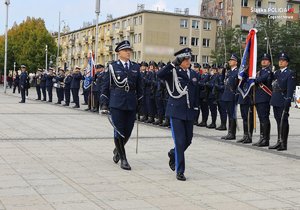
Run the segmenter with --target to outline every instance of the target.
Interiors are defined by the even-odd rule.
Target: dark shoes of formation
[[[165,118],[165,119],[164,121],[164,117],[160,116],[158,116],[156,120],[154,117],[142,116],[138,116],[138,121],[146,123],[155,125],[159,126],[166,127],[170,128],[170,123],[169,118]]]

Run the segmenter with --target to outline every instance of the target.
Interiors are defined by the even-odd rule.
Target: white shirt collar
[[[286,67],[282,69],[281,68],[281,73],[287,69],[287,67]]]
[[[233,71],[237,69],[237,66],[234,67],[230,69]]]
[[[125,69],[125,63],[129,64],[128,65],[128,69],[130,65],[130,61],[129,60],[126,62],[120,59],[121,62]]]

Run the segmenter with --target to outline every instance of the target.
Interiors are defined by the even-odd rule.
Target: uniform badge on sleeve
[[[197,82],[197,78],[195,77],[193,78],[192,79],[193,82]]]

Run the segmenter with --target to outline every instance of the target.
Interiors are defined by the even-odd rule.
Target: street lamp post
[[[6,8],[6,18],[5,33],[5,51],[4,66],[4,93],[6,93],[7,79],[7,40],[8,42],[7,38],[8,24],[8,9],[10,2],[10,0],[5,0]]]
[[[48,70],[47,61],[47,57],[48,47],[46,44],[45,51],[45,55],[46,53],[45,58],[45,66],[46,72]]]
[[[97,56],[98,44],[98,22],[100,11],[100,0],[96,0],[96,7],[95,11],[96,15],[96,34],[95,43],[96,41],[95,46],[95,56],[94,63],[97,64],[97,58],[98,54]]]
[[[60,16],[61,13],[59,11],[59,26],[58,33],[58,37],[57,46],[58,44],[57,49],[56,64],[56,73],[58,70],[58,62],[59,60],[58,61],[59,57],[59,52],[60,48],[59,50],[60,46],[60,29],[61,31],[60,26],[61,23]]]

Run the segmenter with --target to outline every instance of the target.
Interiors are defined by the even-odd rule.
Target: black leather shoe
[[[80,108],[80,107],[76,105],[71,108]]]
[[[120,157],[118,153],[116,147],[113,151],[114,157],[113,155],[113,160],[117,165],[118,161],[119,163]]]
[[[178,179],[176,180],[182,181],[186,181],[186,176],[185,178],[184,173],[177,173],[176,178]]]
[[[267,147],[269,148],[267,149],[278,149],[281,145],[280,141],[277,141],[277,143],[275,145]]]
[[[215,129],[217,130],[221,130],[219,131],[227,130],[226,125],[220,125],[220,126]]]
[[[88,103],[82,103],[82,105],[88,105]]]
[[[62,106],[69,106],[69,104],[65,104]]]
[[[90,109],[91,108],[88,108],[84,109],[84,111],[89,111]]]
[[[25,101],[21,101],[18,103],[25,103]]]
[[[200,127],[206,127],[207,125],[207,123],[206,122],[202,122],[197,125]]]
[[[283,151],[287,150],[287,147],[284,146],[283,143],[278,147],[280,148],[277,148],[277,151]]]
[[[121,159],[121,163],[120,167],[125,170],[131,170],[131,166],[129,164],[126,159],[122,160]]]
[[[54,103],[57,104],[61,104],[61,102],[56,102],[58,103]]]
[[[236,136],[230,133],[231,134],[228,134],[225,138],[225,140],[235,140],[236,138]]]
[[[207,128],[211,129],[216,128],[216,124],[212,123],[208,125]]]
[[[244,134],[242,139],[241,139],[235,142],[239,143],[243,143],[246,139],[247,137],[248,136]]]
[[[241,143],[245,144],[249,144],[252,143],[252,138],[250,136],[246,136],[248,137]]]
[[[169,166],[172,171],[175,171],[175,159],[174,154],[171,153],[171,151],[168,152],[169,162]]]

